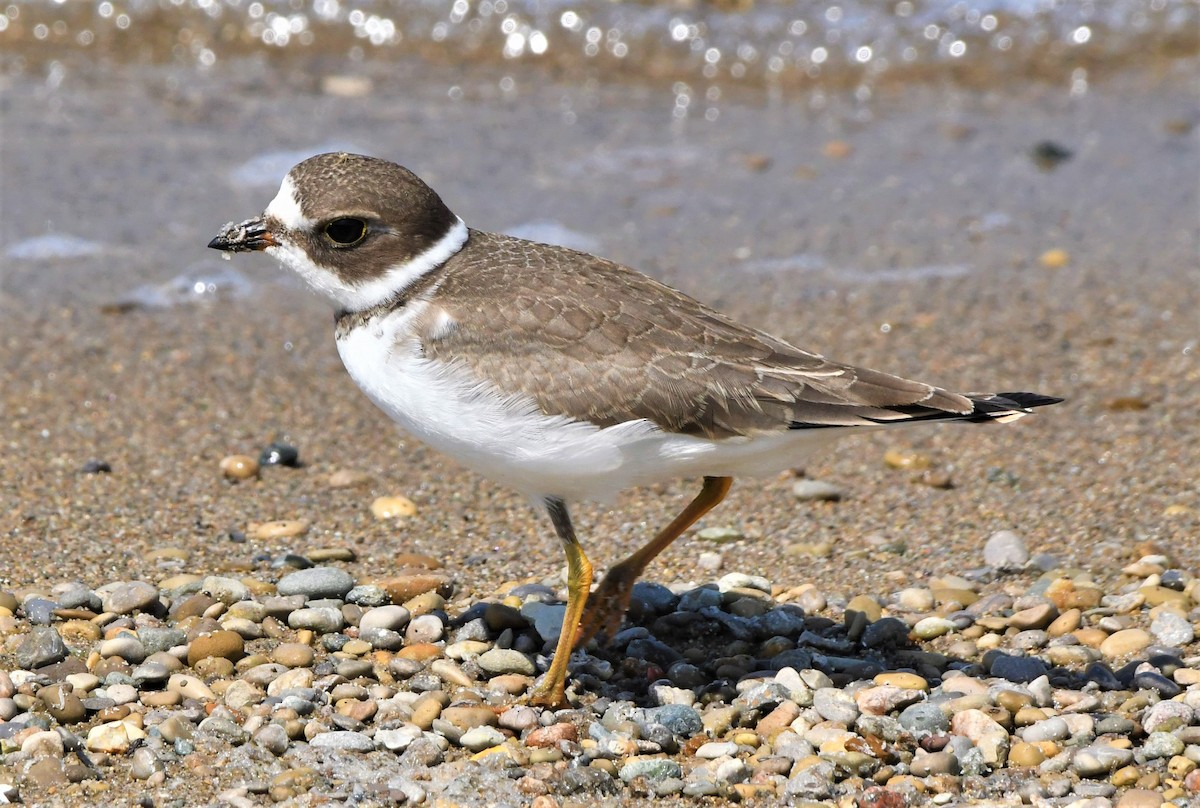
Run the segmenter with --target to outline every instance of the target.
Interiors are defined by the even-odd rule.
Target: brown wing
[[[631,269],[586,254],[473,231],[467,246],[445,266],[427,328],[426,353],[431,358],[462,364],[506,393],[532,397],[543,411],[610,425],[634,419],[648,419],[665,430],[716,438],[812,427],[873,425],[888,421],[970,414],[977,405],[970,398],[879,372],[834,363],[742,325],[692,299]]]

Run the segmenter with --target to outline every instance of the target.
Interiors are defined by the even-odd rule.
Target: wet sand
[[[385,572],[395,554],[414,551],[439,558],[458,587],[451,608],[511,580],[544,580],[559,573],[563,560],[549,529],[519,497],[405,438],[354,388],[335,355],[331,312],[262,256],[226,264],[203,246],[224,222],[254,215],[272,197],[276,181],[236,184],[230,172],[262,153],[340,145],[400,160],[426,178],[470,225],[496,231],[548,219],[600,241],[600,250],[796,344],[841,359],[961,389],[1033,390],[1069,400],[1012,426],[887,432],[845,440],[803,470],[847,491],[841,503],[797,503],[790,478],[737,481],[729,500],[699,526],[733,526],[745,538],[717,549],[689,536],[666,551],[647,576],[660,583],[711,580],[695,561],[702,550],[720,549],[726,570],[765,575],[780,588],[815,582],[834,601],[982,566],[982,543],[996,529],[1016,529],[1032,548],[1110,580],[1153,545],[1195,570],[1200,544],[1200,367],[1196,97],[1184,67],[1120,76],[1074,99],[1057,86],[977,93],[924,87],[876,99],[868,114],[842,101],[820,109],[752,94],[723,99],[717,121],[672,119],[673,94],[663,88],[558,86],[518,72],[512,93],[418,65],[392,66],[364,98],[331,97],[308,76],[276,74],[252,63],[200,77],[138,67],[73,76],[56,88],[6,80],[0,242],[7,248],[48,231],[102,244],[84,258],[4,259],[0,282],[3,454],[0,470],[0,588],[20,595],[66,581],[158,580],[176,572],[267,571],[271,557],[343,545],[358,553],[345,567],[362,580]],[[695,480],[576,509],[578,532],[599,568],[636,548],[691,497]],[[229,299],[161,308],[115,306],[140,285],[229,269],[247,278],[250,289]],[[266,468],[259,481],[230,485],[217,468],[222,456],[257,452],[274,439],[299,446],[302,468]],[[949,491],[922,485],[882,461],[890,449],[922,453],[954,480]],[[309,535],[277,543],[242,540],[250,521],[309,519]],[[419,512],[403,522],[377,522],[368,505],[386,493],[411,497]],[[1074,154],[1051,171],[1038,168],[1029,151],[1046,139]],[[366,472],[366,487],[335,490],[327,480],[339,468]],[[191,554],[181,568],[148,555],[166,545]],[[826,558],[796,554],[796,543],[832,542]],[[1038,258],[1051,249],[1066,251],[1066,264],[1049,269]],[[81,473],[93,458],[110,463],[112,473]]]

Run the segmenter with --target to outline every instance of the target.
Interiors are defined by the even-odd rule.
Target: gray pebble
[[[644,777],[652,783],[670,778],[682,778],[682,771],[680,765],[672,759],[647,759],[633,760],[620,768],[619,775],[624,782],[629,782],[638,777]]]
[[[1081,777],[1102,777],[1132,762],[1134,753],[1130,750],[1118,748],[1105,744],[1093,744],[1076,751],[1071,760],[1070,769]]]
[[[31,670],[60,662],[68,656],[69,651],[55,628],[47,626],[35,626],[16,649],[16,660],[19,667],[26,670]]]
[[[286,574],[277,584],[277,592],[283,596],[302,595],[308,599],[331,598],[343,599],[354,586],[353,577],[344,570],[334,567],[314,567]]]
[[[131,757],[130,773],[133,778],[139,780],[149,779],[153,774],[164,770],[164,764],[157,756],[152,749],[143,746],[135,750]]]
[[[838,501],[844,498],[845,493],[841,487],[823,480],[803,479],[795,482],[792,487],[792,493],[800,501]]]
[[[345,601],[364,607],[377,607],[386,605],[390,602],[390,598],[386,591],[380,587],[373,585],[360,585],[352,588],[345,596]]]
[[[823,800],[832,796],[835,782],[835,765],[828,761],[822,761],[804,769],[789,779],[785,788],[785,794],[790,797],[811,800]]]
[[[1196,636],[1191,623],[1187,619],[1169,611],[1163,611],[1151,622],[1150,631],[1160,643],[1170,646],[1181,647],[1190,644]]]
[[[1150,733],[1141,748],[1141,753],[1148,759],[1168,758],[1181,754],[1184,750],[1184,744],[1178,737],[1169,732],[1156,731]]]
[[[826,720],[840,723],[847,727],[852,726],[860,711],[853,697],[844,691],[831,687],[817,689],[813,696],[813,708]]]
[[[48,625],[53,619],[53,611],[61,606],[54,601],[37,597],[33,597],[25,601],[22,606],[26,616],[31,623],[38,625]]]
[[[536,674],[536,668],[532,660],[522,653],[510,649],[492,648],[478,657],[478,663],[483,670],[492,675],[511,674],[515,673],[530,676]]]
[[[425,614],[412,619],[409,623],[405,635],[406,642],[411,644],[424,643],[433,643],[442,639],[444,632],[444,626],[440,617],[435,614]]]
[[[72,582],[60,589],[56,589],[55,598],[61,608],[68,609],[84,608],[99,613],[103,607],[101,599],[89,588],[80,582]]]
[[[900,714],[898,718],[900,725],[909,732],[918,733],[938,733],[945,732],[949,727],[949,720],[941,708],[936,704],[928,702],[921,702],[905,708]]]
[[[1022,729],[1019,734],[1023,740],[1029,743],[1034,743],[1046,741],[1057,741],[1070,737],[1071,733],[1066,721],[1061,717],[1056,716],[1038,721]]]
[[[458,742],[461,746],[473,752],[478,752],[502,744],[505,739],[505,735],[494,727],[483,725],[469,729],[460,736]]]
[[[371,644],[373,648],[392,651],[400,650],[404,643],[404,637],[398,631],[382,628],[369,628],[360,630],[359,638]]]
[[[565,604],[550,604],[537,601],[527,601],[521,605],[520,613],[533,624],[534,629],[544,642],[556,641],[560,633],[566,609]]]
[[[146,651],[148,656],[160,652],[166,651],[173,647],[184,645],[187,641],[186,633],[179,629],[156,626],[149,626],[138,629],[138,637]]]
[[[218,601],[227,605],[251,598],[250,591],[246,585],[237,579],[220,576],[208,576],[202,580],[200,591]]]
[[[646,714],[649,721],[660,724],[668,728],[672,734],[679,737],[688,738],[700,732],[703,728],[703,722],[700,715],[693,707],[682,704],[670,704],[647,710]]]
[[[330,607],[297,609],[288,616],[288,625],[294,629],[309,629],[324,634],[340,631],[346,623],[340,610]]]
[[[260,728],[253,736],[254,742],[277,757],[282,755],[287,750],[289,743],[289,738],[283,726],[271,722]]]
[[[1020,570],[1029,562],[1030,554],[1023,538],[1015,532],[1008,530],[1001,530],[992,534],[987,541],[984,548],[984,562],[987,566],[1002,570]]]
[[[96,593],[101,597],[103,611],[118,614],[127,614],[137,611],[155,611],[160,607],[158,587],[142,581],[132,581],[130,582],[118,582],[101,587]]]
[[[363,752],[369,752],[375,750],[375,743],[371,737],[359,732],[338,730],[317,734],[310,742],[311,746],[315,748],[332,749],[344,751]]]

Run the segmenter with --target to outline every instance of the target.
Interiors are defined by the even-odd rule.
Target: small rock
[[[659,782],[668,778],[682,778],[682,770],[679,764],[673,760],[662,758],[635,758],[628,762],[619,769],[619,777],[627,783],[639,777],[644,777],[651,783]]]
[[[516,673],[531,676],[536,673],[536,666],[526,655],[511,649],[492,648],[478,657],[478,663],[483,670],[492,675],[499,675]]]
[[[1176,647],[1180,647],[1190,644],[1196,636],[1191,623],[1185,618],[1171,611],[1162,611],[1154,619],[1149,630],[1161,644]]]
[[[220,471],[229,480],[244,480],[258,476],[260,469],[260,464],[256,459],[246,455],[231,455],[223,458],[219,464]]]
[[[64,642],[56,629],[49,626],[34,626],[31,632],[16,649],[16,659],[18,666],[26,670],[32,670],[57,663],[67,658],[69,652]]]
[[[1104,656],[1111,659],[1124,657],[1140,652],[1152,643],[1152,638],[1149,633],[1141,629],[1132,628],[1117,631],[1101,642],[1099,649]]]
[[[473,752],[478,752],[504,743],[505,738],[504,734],[494,727],[486,725],[480,725],[463,732],[458,741],[461,746]]]
[[[98,589],[97,593],[101,598],[103,611],[118,614],[127,614],[137,611],[156,609],[160,606],[158,588],[144,581],[132,581],[112,584]]]
[[[146,739],[146,733],[134,723],[125,721],[115,721],[95,726],[89,731],[86,742],[86,747],[89,751],[113,754],[124,754],[134,743]]]
[[[379,520],[386,520],[414,516],[417,511],[416,505],[406,497],[397,495],[395,496],[382,496],[375,499],[370,506],[373,515]]]
[[[354,586],[353,577],[345,570],[335,567],[312,567],[287,574],[277,583],[277,591],[281,596],[302,595],[309,600],[327,598],[342,599]]]
[[[1024,540],[1019,534],[1009,530],[1001,530],[992,534],[987,541],[984,548],[984,563],[989,566],[1002,571],[1022,569],[1029,561],[1030,555]]]
[[[244,655],[244,639],[236,632],[225,630],[220,630],[196,637],[189,645],[188,652],[188,665],[193,666],[201,660],[211,658],[221,658],[236,661]]]
[[[259,462],[262,466],[277,465],[288,467],[296,467],[300,465],[298,448],[289,444],[278,442],[272,442],[260,452]]]
[[[319,734],[312,738],[310,745],[315,748],[333,749],[342,751],[369,752],[375,750],[375,742],[368,736],[359,732],[349,731],[332,731]]]
[[[822,480],[802,479],[794,483],[792,487],[792,493],[799,501],[839,501],[844,498],[844,490],[838,486]]]

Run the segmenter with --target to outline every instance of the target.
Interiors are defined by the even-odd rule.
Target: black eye
[[[333,220],[324,226],[324,234],[337,246],[352,246],[362,241],[367,233],[367,223],[361,219],[348,217]]]

